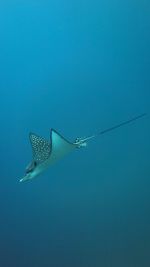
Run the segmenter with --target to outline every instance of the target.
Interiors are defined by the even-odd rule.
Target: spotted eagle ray
[[[86,147],[88,141],[98,136],[106,133],[116,129],[132,122],[146,115],[145,113],[126,121],[97,133],[90,136],[88,136],[84,138],[76,138],[74,142],[70,142],[61,135],[56,131],[53,129],[51,129],[50,137],[50,141],[49,142],[44,138],[32,133],[29,134],[29,138],[31,143],[32,148],[33,158],[30,164],[27,166],[25,176],[19,181],[22,182],[28,180],[30,180],[34,178],[45,171],[48,167],[56,162],[72,151],[78,148]]]

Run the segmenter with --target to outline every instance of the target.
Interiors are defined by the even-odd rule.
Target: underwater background
[[[54,0],[49,1],[33,0],[19,1],[1,0],[0,5],[0,97],[1,145],[0,166],[1,170],[0,201],[0,267],[120,267],[150,267],[150,116],[150,1],[120,0],[93,1],[77,0],[70,1]],[[144,112],[148,114],[141,119],[90,141],[85,149],[77,150],[49,169],[42,175],[29,182],[19,183],[19,179],[23,178],[26,165],[33,158],[28,136],[30,131],[49,139],[51,126],[66,138],[73,142],[77,136],[86,136],[113,126],[140,114]]]

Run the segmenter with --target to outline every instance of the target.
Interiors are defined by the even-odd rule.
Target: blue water
[[[150,36],[149,32],[150,24],[150,1],[117,0],[113,1],[108,0],[96,1],[84,0],[68,1],[56,0],[48,1],[36,0],[17,1],[1,0],[0,5],[0,106],[1,136],[0,177],[1,181],[0,192],[0,267],[142,267],[150,267],[149,251],[150,243],[150,139],[150,77],[149,73],[150,65]],[[50,127],[54,128],[71,141],[78,136],[85,136],[119,123],[147,111],[148,116],[89,142],[87,148],[77,151],[64,159],[31,182],[19,183],[19,179],[23,177],[25,168],[32,156],[28,135],[30,131],[34,132],[48,139],[50,134]]]

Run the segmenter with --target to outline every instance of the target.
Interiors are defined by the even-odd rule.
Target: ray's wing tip
[[[53,134],[55,134],[64,139],[65,139],[62,134],[61,134],[56,130],[53,128],[51,128],[50,132],[51,138]]]
[[[53,132],[59,134],[54,128],[51,128],[50,130],[51,134]]]
[[[29,137],[30,137],[36,134],[32,132],[29,132]]]
[[[32,138],[35,134],[33,132],[29,132],[29,136],[30,142]]]

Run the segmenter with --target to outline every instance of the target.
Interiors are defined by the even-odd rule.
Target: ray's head
[[[20,178],[20,182],[21,182],[32,179],[36,176],[38,175],[37,167],[37,163],[34,161],[28,166],[27,166],[25,175],[21,180]]]

